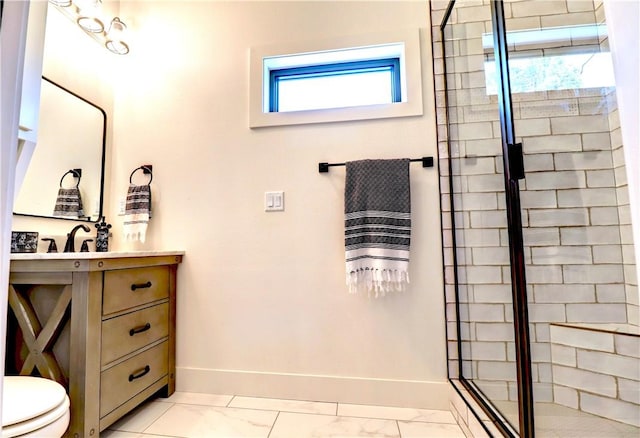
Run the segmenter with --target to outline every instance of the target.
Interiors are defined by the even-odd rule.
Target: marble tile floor
[[[111,426],[100,435],[104,438],[247,438],[251,437],[272,438],[335,438],[377,437],[384,438],[465,438],[449,411],[319,402],[310,402],[290,400],[177,392],[167,399],[156,398],[146,402]]]

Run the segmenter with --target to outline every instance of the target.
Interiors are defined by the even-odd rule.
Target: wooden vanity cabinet
[[[70,259],[41,258],[32,260],[11,260],[9,293],[10,307],[18,322],[24,341],[30,352],[22,365],[21,374],[31,375],[34,370],[40,375],[57,380],[67,386],[71,404],[71,421],[67,436],[74,438],[95,436],[156,392],[169,397],[175,390],[175,350],[176,272],[182,257],[181,252],[164,255],[116,256]],[[29,297],[34,288],[61,291],[58,300],[46,324],[39,321]],[[52,350],[61,327],[70,320],[68,377],[58,364]]]

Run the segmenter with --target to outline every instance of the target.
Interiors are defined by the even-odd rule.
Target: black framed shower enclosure
[[[511,295],[513,315],[513,338],[515,349],[515,368],[518,412],[517,431],[514,431],[493,407],[489,399],[468,376],[463,364],[463,345],[458,336],[458,371],[460,381],[502,433],[507,436],[533,437],[535,433],[533,407],[531,359],[527,298],[519,180],[524,179],[524,170],[522,144],[516,142],[510,85],[507,42],[505,24],[504,5],[501,0],[490,1],[492,50],[496,68],[497,102],[499,119],[505,204],[508,241],[509,268],[511,283]],[[452,160],[449,159],[449,182],[453,253],[454,277],[456,299],[457,329],[459,334],[462,330],[460,318],[461,313],[460,304],[460,273],[458,269],[458,246],[456,228],[456,207],[454,199],[453,173]],[[443,56],[453,49],[447,45],[446,33],[449,20],[457,0],[451,0],[440,25]],[[445,61],[444,70],[446,112],[447,126],[451,117],[448,101],[451,97],[449,94],[447,66]],[[447,142],[450,157],[454,146],[448,135]]]

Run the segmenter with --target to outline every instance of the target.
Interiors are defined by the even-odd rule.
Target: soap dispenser
[[[105,223],[105,219],[104,215],[101,219],[101,222],[96,223],[95,226],[97,228],[96,245],[96,252],[108,252],[108,246],[109,230],[113,225]]]

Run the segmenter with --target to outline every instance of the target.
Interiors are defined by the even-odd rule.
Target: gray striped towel
[[[392,291],[402,291],[409,282],[408,268],[411,227],[411,217],[409,175],[409,159],[396,159],[392,160],[360,160],[346,163],[345,203],[345,232],[346,278],[349,291],[353,293],[366,290],[370,296],[373,292],[376,297]]]
[[[67,189],[60,187],[58,192],[54,209],[53,216],[57,217],[76,218],[81,218],[85,216],[81,195],[78,187]]]
[[[145,242],[146,236],[146,231],[151,214],[151,190],[150,185],[138,185],[130,184],[127,194],[125,207],[125,211],[123,231],[124,239],[129,240]]]

